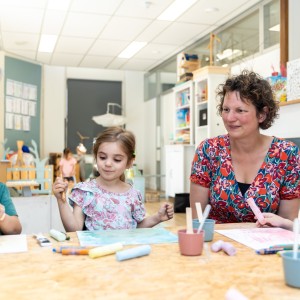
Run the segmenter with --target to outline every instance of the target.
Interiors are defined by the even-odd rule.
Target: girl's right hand
[[[60,200],[65,201],[63,195],[67,190],[68,186],[68,182],[65,182],[61,177],[57,177],[54,183],[53,182],[53,187],[52,189],[55,196],[58,200]]]

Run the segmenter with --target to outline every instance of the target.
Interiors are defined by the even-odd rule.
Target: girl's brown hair
[[[95,139],[93,147],[93,152],[95,160],[97,160],[97,156],[98,150],[100,146],[102,143],[111,142],[118,142],[122,149],[126,154],[127,156],[127,162],[130,163],[135,157],[135,137],[133,133],[124,129],[120,127],[109,127],[99,134],[97,138]],[[123,174],[120,179],[125,182],[125,175]]]

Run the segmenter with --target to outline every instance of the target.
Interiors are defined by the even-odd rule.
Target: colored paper
[[[77,231],[77,235],[81,246],[99,246],[116,243],[121,243],[124,245],[149,244],[171,243],[178,242],[178,238],[177,235],[163,228],[141,228],[137,229],[111,230],[89,231]]]
[[[280,228],[252,228],[250,229],[241,229],[219,230],[214,231],[247,246],[253,249],[258,250],[268,248],[274,245],[292,244],[294,240],[294,232]]]

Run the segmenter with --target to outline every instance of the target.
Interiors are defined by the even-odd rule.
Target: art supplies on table
[[[49,233],[51,237],[60,242],[62,242],[66,240],[69,240],[70,238],[66,233],[53,229],[51,229]]]
[[[294,244],[294,232],[280,228],[252,228],[246,229],[244,228],[242,229],[215,230],[216,232],[234,240],[255,250],[259,250],[269,248],[276,245],[285,244]]]
[[[8,253],[12,253],[27,252],[28,250],[26,234],[21,234],[19,235],[1,235],[0,238],[0,252],[1,254]]]
[[[90,231],[77,231],[77,235],[81,246],[101,246],[109,244],[117,243],[121,243],[124,245],[151,244],[170,243],[175,243],[179,241],[177,235],[163,228],[139,228],[137,229],[108,230]]]
[[[108,255],[113,254],[123,249],[123,245],[120,243],[112,243],[114,244],[109,244],[99,247],[94,248],[89,250],[89,257],[94,258],[96,258]]]
[[[121,261],[127,260],[144,256],[149,255],[151,251],[151,246],[149,245],[144,245],[140,246],[124,250],[116,252],[116,260]]]
[[[35,234],[34,236],[37,240],[37,241],[41,247],[47,247],[52,245],[50,241],[50,240],[40,233],[39,234]]]

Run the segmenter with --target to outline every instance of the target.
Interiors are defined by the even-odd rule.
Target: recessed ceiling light
[[[280,32],[280,24],[278,24],[274,26],[270,28],[269,27],[269,31],[273,31]]]
[[[40,52],[44,52],[49,53],[53,52],[57,39],[57,35],[46,35],[44,33],[41,37],[41,38],[38,50]]]
[[[182,14],[196,2],[198,0],[176,0],[156,19],[161,20],[169,21],[173,21],[177,18]]]
[[[205,12],[209,13],[214,12],[220,11],[219,10],[219,9],[215,7],[209,7],[205,9]]]
[[[118,56],[120,58],[131,58],[133,56],[144,47],[145,47],[147,43],[145,42],[140,42],[134,41],[125,48]]]

